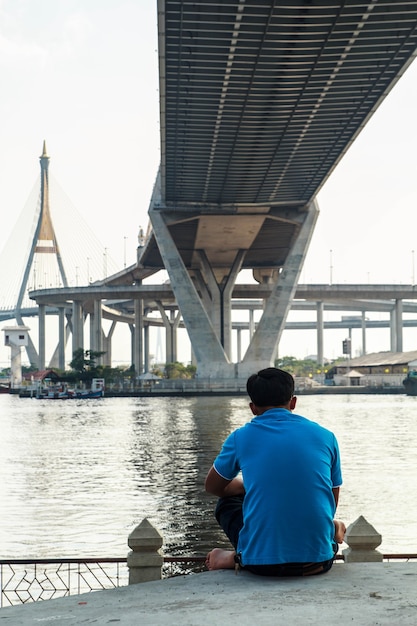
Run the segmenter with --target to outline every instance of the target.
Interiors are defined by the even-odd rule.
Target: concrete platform
[[[270,578],[258,577],[246,572],[223,571],[207,572],[64,598],[0,609],[0,626],[25,626],[46,623],[62,626],[119,624],[123,626],[164,625],[256,626],[281,624],[287,626],[303,624],[341,626],[352,624],[367,626],[384,625],[417,626],[417,563],[384,562],[380,563],[335,564],[332,570],[325,575],[305,578]]]

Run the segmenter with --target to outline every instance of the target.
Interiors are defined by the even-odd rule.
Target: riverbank
[[[155,397],[230,397],[247,396],[246,388],[239,386],[232,388],[222,388],[218,386],[200,388],[195,385],[179,384],[175,386],[155,385],[149,387],[138,389],[128,389],[124,390],[106,389],[104,396],[110,398]],[[330,386],[313,386],[309,387],[296,388],[295,394],[299,396],[304,395],[343,395],[347,394],[354,395],[399,395],[407,395],[403,386]],[[23,398],[34,398],[34,393],[28,390],[12,390],[11,393]]]
[[[282,578],[258,577],[242,570],[236,575],[232,570],[222,570],[172,578],[75,596],[0,609],[0,623],[16,626],[31,626],[35,623],[52,621],[70,626],[116,622],[128,626],[146,625],[193,626],[199,625],[226,626],[238,623],[243,626],[281,624],[340,625],[355,624],[366,626],[400,624],[404,626],[414,626],[417,622],[417,607],[415,594],[417,579],[417,562],[390,563],[336,563],[330,572],[321,576]]]

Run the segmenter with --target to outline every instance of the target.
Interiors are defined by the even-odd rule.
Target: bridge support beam
[[[395,299],[395,308],[391,310],[390,315],[390,350],[393,352],[402,352],[403,348],[403,321],[402,317],[403,313],[403,303],[401,299]]]
[[[95,299],[93,303],[93,311],[90,315],[90,350],[97,352],[103,352],[103,343],[102,339],[103,335],[102,326],[102,313],[101,300]],[[102,365],[103,361],[103,357],[97,357],[96,362],[98,365]]]
[[[70,316],[67,316],[65,307],[59,305],[58,310],[58,342],[56,347],[49,362],[49,367],[54,368],[58,367],[61,371],[65,369],[65,351],[69,334],[71,331],[71,327]]]
[[[203,250],[199,250],[198,253],[202,267],[203,273],[196,274],[196,279],[201,292],[207,296],[203,300],[209,303],[211,313],[210,318],[219,339],[229,360],[232,361],[232,317],[231,313],[232,309],[231,302],[233,289],[244,259],[245,251],[241,250],[238,252],[232,266],[227,274],[218,281],[207,257]]]
[[[282,269],[277,278],[271,293],[267,301],[260,321],[257,327],[242,363],[238,367],[239,377],[245,377],[262,368],[271,366],[281,337],[296,289],[299,278],[319,213],[317,202],[313,201],[309,206],[299,233]]]
[[[317,362],[320,367],[324,367],[324,359],[323,338],[323,316],[324,306],[323,302],[317,302]]]
[[[169,318],[161,301],[156,302],[164,325],[166,336],[165,346],[166,348],[166,363],[172,363],[178,361],[177,340],[177,332],[181,318],[181,314],[179,310],[177,314],[173,311],[170,312],[170,316]]]
[[[111,367],[112,365],[112,340],[113,334],[117,324],[117,322],[113,320],[107,335],[107,337],[103,331],[103,339],[102,337],[103,345],[103,350],[105,353],[103,356],[103,361],[104,365]]]
[[[300,230],[281,271],[277,276],[275,284],[265,306],[263,314],[242,363],[235,365],[231,363],[231,322],[230,334],[226,333],[231,313],[227,305],[244,256],[244,251],[239,251],[229,273],[220,283],[216,280],[216,290],[213,286],[214,275],[203,253],[199,253],[206,284],[200,285],[201,299],[171,235],[168,226],[168,215],[152,205],[149,211],[155,237],[167,271],[196,357],[198,372],[201,377],[246,377],[261,368],[272,365],[291,304],[319,212],[316,200],[306,207]],[[215,294],[211,296],[211,303],[223,300],[218,308],[223,319],[219,319],[213,312],[207,313],[207,301],[210,290]],[[194,277],[201,282],[201,278],[196,271]],[[220,326],[220,337],[216,330],[216,326]]]
[[[230,362],[220,342],[189,274],[168,229],[164,215],[152,206],[149,212],[155,237],[160,251],[164,259],[165,266],[170,278],[172,288],[175,294],[196,358],[199,375],[203,377],[233,377],[234,367]]]
[[[73,333],[72,350],[74,355],[76,350],[80,349],[84,349],[84,315],[82,306],[80,302],[73,300],[73,308],[72,321]]]
[[[66,342],[65,319],[65,307],[59,307],[58,314],[58,368],[63,371],[65,368],[65,350]]]
[[[395,302],[395,345],[394,352],[402,352],[403,348],[403,340],[402,327],[403,322],[402,318],[403,312],[403,304],[402,300],[398,299]]]
[[[143,373],[143,319],[144,315],[143,304],[143,299],[135,299],[134,304],[134,312],[135,320],[133,336],[133,355],[132,362],[134,366],[136,374],[139,375]]]
[[[144,326],[144,373],[149,372],[150,370],[150,343],[149,330],[149,326],[148,324]]]
[[[39,351],[38,370],[44,370],[46,361],[45,356],[45,321],[46,307],[42,303],[39,307],[38,324],[39,322]]]
[[[362,322],[361,326],[362,334],[362,356],[367,354],[366,353],[366,313],[364,310],[362,313]]]

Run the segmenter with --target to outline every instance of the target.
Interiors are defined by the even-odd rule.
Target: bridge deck
[[[161,169],[159,197],[153,199],[156,206],[170,215],[170,232],[187,267],[199,267],[200,262],[195,250],[204,250],[213,267],[230,266],[238,249],[246,251],[241,268],[282,267],[300,227],[303,212],[380,103],[414,58],[417,45],[417,3],[385,0],[359,0],[310,2],[293,0],[283,3],[237,0],[227,2],[166,0],[159,3],[161,130]],[[152,237],[141,261],[145,266],[164,267],[158,248]]]

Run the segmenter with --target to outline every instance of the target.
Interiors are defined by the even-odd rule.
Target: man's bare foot
[[[344,523],[342,521],[338,520],[334,520],[335,532],[334,539],[340,544],[344,542],[344,538],[346,531],[346,527]]]
[[[210,570],[227,569],[234,569],[235,565],[234,559],[235,553],[234,551],[226,550],[218,548],[215,548],[208,553],[205,563],[206,567]]]

